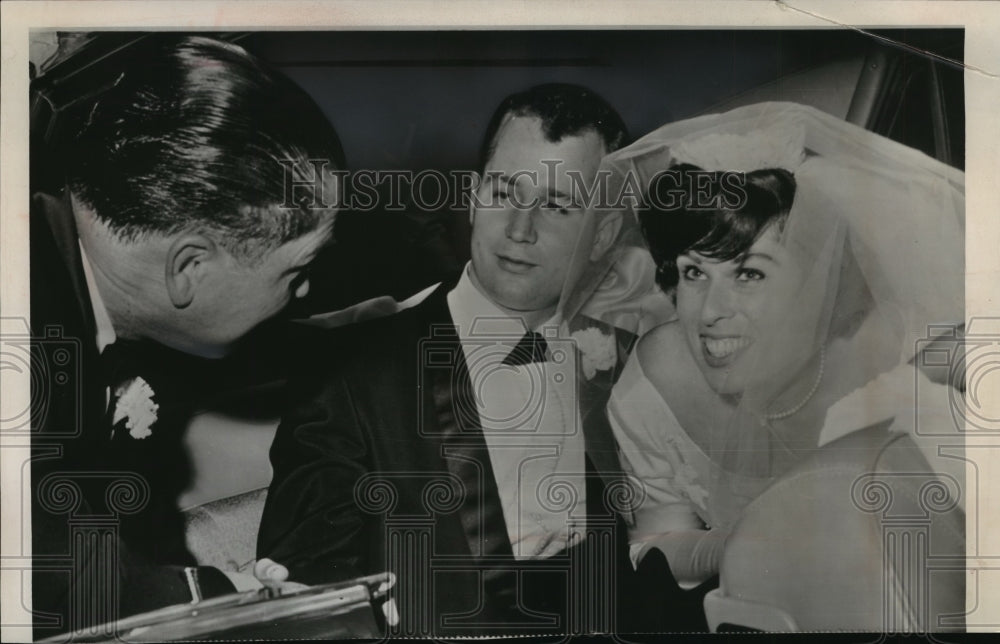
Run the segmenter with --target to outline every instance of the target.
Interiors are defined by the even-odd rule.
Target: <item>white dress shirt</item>
[[[576,356],[570,344],[559,337],[558,320],[552,319],[534,330],[547,338],[549,361],[518,366],[501,364],[527,330],[522,319],[511,317],[500,309],[472,283],[467,265],[458,284],[447,296],[448,306],[459,335],[514,554],[517,559],[549,557],[579,541],[586,507],[585,486],[585,445],[577,401]]]
[[[99,354],[103,352],[105,348],[116,341],[117,337],[108,312],[94,280],[91,266],[82,243],[79,243],[83,270],[96,326],[96,344]],[[111,393],[110,387],[105,386],[105,406],[109,406]]]
[[[81,242],[80,245],[81,259],[87,288],[95,320],[96,330],[96,344],[99,353],[116,340],[116,334],[108,312],[94,280],[91,265]]]

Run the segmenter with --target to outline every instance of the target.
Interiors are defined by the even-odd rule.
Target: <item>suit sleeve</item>
[[[101,516],[84,495],[74,513],[85,520],[76,529],[81,531],[74,536],[72,523],[66,514],[48,511],[39,500],[39,487],[33,484],[32,533],[33,562],[32,595],[35,639],[45,638],[72,629],[91,627],[99,623],[190,601],[193,597],[184,565],[159,565],[134,552],[118,534],[105,532],[97,528],[88,532],[86,517]],[[38,482],[48,473],[85,487],[89,477],[66,468],[70,465],[62,459],[41,459],[33,463],[32,478]],[[234,592],[235,588],[218,568],[197,567],[197,578],[202,597],[207,598]]]
[[[301,379],[288,388],[294,393],[277,431],[271,450],[273,474],[258,536],[258,558],[267,557],[290,568],[290,580],[308,584],[325,583],[347,579],[366,573],[366,552],[365,521],[354,499],[355,484],[368,470],[368,450],[352,403],[347,378],[328,373]]]

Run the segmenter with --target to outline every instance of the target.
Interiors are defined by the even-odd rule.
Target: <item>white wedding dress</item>
[[[702,449],[683,429],[671,409],[643,371],[637,352],[633,352],[611,394],[607,409],[609,420],[619,445],[619,457],[623,468],[642,488],[641,501],[631,517],[629,534],[631,558],[636,565],[647,547],[655,546],[664,551],[675,578],[682,587],[690,588],[717,573],[726,529],[730,518],[726,509],[713,506],[709,491],[715,465]],[[745,489],[757,491],[763,487],[760,481],[743,476]]]
[[[739,517],[740,507],[724,506],[709,493],[716,465],[682,427],[670,407],[644,372],[637,352],[633,352],[610,396],[607,413],[618,443],[621,467],[641,485],[643,500],[632,515],[629,530],[631,558],[636,565],[647,547],[656,546],[663,551],[680,586],[690,588],[717,573],[726,534]],[[934,471],[951,479],[948,486],[963,506],[967,491],[964,483],[965,463],[961,456],[961,435],[930,435],[915,430],[919,421],[921,427],[944,427],[953,425],[948,387],[934,383],[908,365],[903,365],[856,390],[829,408],[819,439],[820,447],[854,431],[891,420],[891,431],[908,433]],[[734,479],[748,501],[762,492],[771,481],[742,476]],[[913,391],[920,390],[920,405],[913,399]],[[921,379],[915,389],[914,377]]]

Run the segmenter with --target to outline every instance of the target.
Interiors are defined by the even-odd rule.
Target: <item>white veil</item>
[[[790,103],[763,103],[665,125],[604,159],[601,198],[588,213],[590,230],[619,225],[613,247],[597,257],[589,248],[578,251],[561,304],[564,319],[597,319],[639,336],[673,318],[672,300],[654,286],[656,267],[646,247],[636,215],[656,174],[682,163],[713,171],[749,171],[765,168],[785,168],[795,177],[794,199],[780,241],[805,263],[794,305],[768,336],[755,365],[761,374],[787,367],[786,381],[749,386],[733,407],[729,420],[704,429],[702,444],[718,470],[711,487],[720,525],[730,523],[742,507],[807,451],[815,449],[828,407],[887,374],[909,369],[908,377],[919,378],[911,364],[934,331],[961,326],[964,319],[964,174],[917,151],[809,107]],[[804,336],[811,349],[792,356],[793,338]],[[706,395],[703,405],[721,405],[720,399]],[[796,409],[799,399],[810,403]]]

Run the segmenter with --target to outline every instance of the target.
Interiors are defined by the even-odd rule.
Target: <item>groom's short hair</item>
[[[589,131],[597,133],[604,143],[608,153],[613,152],[628,143],[627,127],[618,112],[602,97],[588,88],[579,85],[563,83],[549,83],[532,87],[524,91],[513,94],[504,99],[494,113],[487,127],[480,153],[479,171],[483,173],[495,150],[497,135],[502,124],[508,116],[532,116],[541,119],[543,133],[550,142],[560,142],[564,137],[581,135]]]
[[[250,263],[267,255],[269,251],[316,229],[320,221],[331,213],[336,191],[308,204],[292,201],[286,192],[291,186],[312,183],[314,167],[309,160],[326,160],[326,171],[345,168],[340,139],[330,122],[307,93],[278,71],[270,69],[237,45],[200,36],[152,34],[135,43],[126,60],[116,68],[112,86],[98,97],[73,137],[65,143],[67,185],[121,240],[132,241],[153,233],[167,235],[196,228],[214,236],[220,244],[240,259]]]

